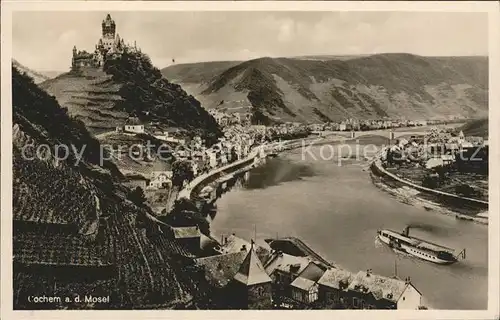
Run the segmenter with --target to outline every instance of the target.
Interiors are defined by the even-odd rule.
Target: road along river
[[[250,178],[243,188],[237,188],[225,194],[217,201],[218,211],[211,225],[212,232],[218,239],[223,234],[233,233],[250,240],[256,231],[258,239],[286,236],[297,236],[325,258],[352,271],[371,269],[376,273],[389,276],[393,275],[396,268],[399,278],[411,277],[412,281],[424,296],[424,301],[430,308],[445,309],[487,309],[488,242],[487,226],[460,220],[418,207],[414,207],[403,203],[376,187],[372,182],[364,160],[343,160],[340,167],[336,158],[330,159],[329,150],[315,145],[305,157],[301,149],[285,152],[276,158],[268,160],[266,164],[251,171]],[[399,255],[374,240],[378,228],[401,230],[409,223],[415,227],[409,231],[416,236],[460,250],[467,248],[467,259],[450,266],[443,266]],[[330,160],[321,160],[320,154]]]

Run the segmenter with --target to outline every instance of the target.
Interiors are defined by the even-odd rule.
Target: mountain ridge
[[[54,71],[48,72],[44,72],[36,71],[32,69],[27,67],[19,62],[15,59],[12,59],[12,65],[22,72],[23,72],[29,75],[33,80],[36,84],[37,84],[50,79],[53,78],[59,74],[58,72]]]
[[[468,116],[487,113],[488,63],[487,57],[426,57],[403,53],[392,53],[357,57],[349,59],[310,60],[291,58],[273,58],[265,57],[246,61],[234,65],[226,64],[226,69],[208,81],[205,80],[210,73],[203,73],[203,81],[197,81],[193,75],[182,79],[181,66],[176,67],[176,82],[182,84],[184,88],[209,108],[240,108],[246,106],[255,114],[261,114],[272,121],[296,121],[300,122],[339,121],[346,118],[356,118],[365,119],[382,117],[431,118],[441,118],[455,115]],[[162,70],[163,77],[169,78],[172,70],[168,67]]]

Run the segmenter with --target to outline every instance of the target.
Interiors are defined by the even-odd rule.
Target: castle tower
[[[271,284],[272,280],[266,272],[262,263],[255,252],[253,239],[252,241],[251,247],[234,278],[235,284],[235,296],[237,307],[247,309],[270,309],[272,306],[272,291]]]
[[[111,17],[110,14],[107,14],[106,19],[102,21],[102,41],[104,49],[107,51],[111,50],[113,47],[115,39],[116,26],[114,21]]]
[[[72,57],[71,70],[76,70],[77,66],[76,65],[77,49],[75,44],[72,51]]]

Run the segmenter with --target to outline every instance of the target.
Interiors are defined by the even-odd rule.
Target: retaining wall
[[[379,173],[404,184],[405,185],[420,191],[433,194],[438,196],[444,199],[449,201],[458,202],[486,209],[488,209],[488,202],[477,199],[470,198],[457,195],[425,187],[415,184],[397,176],[389,172],[382,167],[382,163],[379,159],[372,162],[372,169],[375,168]]]

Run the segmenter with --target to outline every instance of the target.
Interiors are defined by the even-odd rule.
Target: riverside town
[[[339,309],[446,310],[486,310],[488,294],[489,151],[488,128],[488,57],[414,53],[404,42],[389,44],[391,37],[380,34],[378,48],[400,48],[401,53],[335,54],[349,42],[331,34],[331,29],[346,28],[345,37],[358,37],[358,24],[370,24],[373,31],[390,32],[378,22],[353,11],[344,14],[353,17],[340,24],[338,12],[299,12],[295,14],[264,12],[224,12],[54,12],[43,11],[17,13],[13,19],[12,100],[13,239],[13,306],[14,310],[147,309],[219,310],[232,309]],[[418,31],[434,19],[466,23],[452,13],[409,12],[419,24],[405,28],[419,44],[447,42],[438,31],[428,41]],[[400,12],[376,13],[388,24],[401,19]],[[46,58],[46,66],[25,52],[30,48]],[[233,31],[214,30],[220,18]],[[50,43],[59,46],[51,59]],[[371,52],[366,43],[355,48]],[[250,55],[267,51],[272,57]],[[181,42],[176,30],[186,30]],[[391,34],[403,33],[393,24]],[[274,19],[284,27],[275,30]],[[59,24],[51,22],[67,15]],[[295,27],[284,28],[287,20]]]

